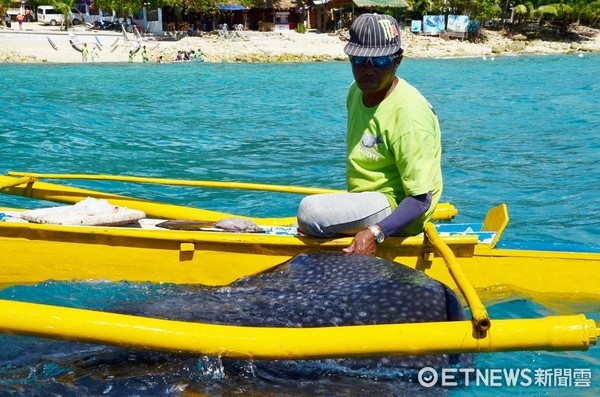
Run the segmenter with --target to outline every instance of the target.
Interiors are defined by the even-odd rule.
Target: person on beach
[[[142,55],[141,53],[143,63],[147,63],[149,59],[148,56],[146,46],[143,46]]]
[[[97,52],[96,53],[96,49],[92,48],[90,51],[90,55],[92,63],[93,62],[95,62],[98,57],[99,59],[99,56]]]
[[[347,193],[312,195],[303,199],[298,209],[298,227],[303,234],[320,237],[332,237],[338,235],[354,235],[352,242],[343,252],[375,255],[379,244],[387,237],[398,233],[412,235],[422,232],[425,224],[431,217],[442,192],[441,153],[441,142],[439,122],[433,108],[418,90],[395,75],[404,54],[400,44],[400,29],[395,19],[387,15],[363,14],[354,21],[350,29],[350,41],[343,50],[349,57],[355,81],[350,86],[347,101],[348,116],[347,127],[347,152],[346,171]]]
[[[129,51],[128,59],[128,63],[133,63],[134,57],[134,53],[133,51]]]
[[[20,13],[19,13],[16,18],[17,21],[19,26],[19,30],[22,30],[22,26],[24,21],[24,16]]]
[[[85,44],[84,42],[81,53],[82,55],[82,62],[87,62],[88,54],[89,54],[89,50],[86,42]]]

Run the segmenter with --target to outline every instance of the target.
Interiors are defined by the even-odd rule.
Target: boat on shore
[[[96,35],[95,37],[95,41],[87,43],[82,42],[76,34],[72,32],[69,32],[69,43],[71,44],[72,48],[79,52],[83,51],[84,44],[89,44],[89,47],[91,50],[92,46],[102,52],[102,45],[100,41]],[[135,54],[139,51],[142,45],[141,44],[141,39],[131,40],[128,37],[123,27],[122,40],[124,44],[122,44],[127,52],[131,52]],[[112,46],[111,52],[116,50],[116,48],[120,45],[116,43],[120,40],[118,38]],[[48,37],[49,42],[56,51],[57,48],[53,41]]]
[[[481,223],[456,223],[450,220],[457,214],[454,206],[448,203],[437,206],[434,223],[429,223],[422,235],[389,237],[378,249],[378,255],[421,271],[462,294],[471,311],[472,321],[299,329],[239,327],[209,324],[196,324],[12,301],[0,301],[1,332],[49,337],[147,349],[192,352],[242,358],[295,359],[377,355],[420,354],[523,350],[585,350],[596,343],[600,329],[582,314],[534,319],[490,320],[483,303],[511,294],[518,294],[535,299],[559,299],[571,301],[597,301],[600,297],[600,252],[547,251],[523,249],[500,249],[497,245],[509,221],[507,206],[503,204],[491,209]],[[99,280],[225,286],[244,277],[268,271],[301,253],[339,251],[350,244],[351,237],[323,239],[299,235],[293,224],[295,218],[254,218],[151,201],[46,182],[38,179],[96,179],[189,186],[262,190],[304,194],[331,192],[330,189],[288,187],[227,182],[188,181],[116,176],[35,174],[10,172],[8,176],[0,176],[0,193],[74,205],[88,197],[107,200],[111,205],[143,212],[147,216],[126,226],[88,226],[35,223],[21,219],[22,209],[0,209],[0,249],[8,259],[0,271],[2,285],[33,284],[48,280]],[[229,217],[253,221],[259,228],[250,232],[221,230],[213,224]]]

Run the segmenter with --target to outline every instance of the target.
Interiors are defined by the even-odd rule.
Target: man
[[[386,15],[364,14],[357,18],[350,28],[350,41],[343,49],[349,56],[355,81],[350,88],[347,100],[348,115],[347,132],[347,193],[308,196],[301,203],[298,210],[298,224],[301,231],[311,236],[330,237],[342,234],[355,234],[352,243],[344,252],[376,255],[377,245],[395,233],[416,234],[422,232],[424,224],[430,219],[442,192],[440,128],[437,117],[428,102],[415,88],[395,75],[401,62],[400,31],[396,20]]]
[[[19,26],[19,30],[22,30],[22,26],[24,21],[24,16],[20,13],[19,13],[16,18],[17,21]]]
[[[82,62],[87,62],[88,54],[89,54],[89,50],[86,42],[85,44],[84,42],[81,53],[82,55]]]

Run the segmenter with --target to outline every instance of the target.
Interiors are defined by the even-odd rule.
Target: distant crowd
[[[184,62],[189,61],[204,62],[201,49],[196,50],[190,50],[188,51],[180,50],[172,61],[175,62]],[[149,60],[148,52],[146,46],[143,45],[141,53],[142,62],[146,64]],[[130,50],[128,62],[133,64],[136,52]],[[169,62],[161,55],[156,58],[156,63],[165,63]]]
[[[178,51],[178,52],[175,58],[175,62],[193,61],[197,61],[201,62],[203,61],[202,54],[200,49],[198,49],[198,51],[193,50],[187,51]]]
[[[173,61],[166,61],[162,55],[156,57],[156,63],[181,62],[187,62],[191,61],[202,62],[204,61],[201,49],[196,50],[188,50],[190,51],[179,50]],[[88,43],[84,43],[81,48],[82,62],[88,62],[89,59],[94,63],[99,56],[94,47],[88,47]],[[148,63],[150,59],[146,46],[142,46],[140,54],[142,63]],[[130,50],[128,54],[128,62],[133,63],[135,58],[139,51]]]

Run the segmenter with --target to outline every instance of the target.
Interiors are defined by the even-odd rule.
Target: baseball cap
[[[397,52],[401,49],[400,44],[400,30],[397,22],[392,16],[377,14],[362,14],[353,22],[350,28],[350,41],[344,48],[344,52],[349,56],[372,57],[391,55]]]

